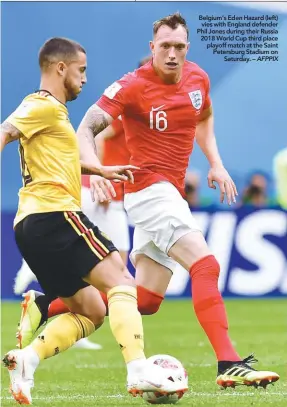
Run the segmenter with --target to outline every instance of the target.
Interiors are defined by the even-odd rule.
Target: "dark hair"
[[[187,33],[187,39],[189,36],[189,31],[187,26],[186,21],[181,15],[178,11],[175,13],[167,16],[161,19],[154,22],[153,25],[153,33],[155,36],[161,26],[165,25],[169,27],[174,30],[175,29],[180,25],[182,25],[185,29]]]
[[[63,61],[69,63],[75,57],[78,52],[86,53],[85,49],[78,43],[74,41],[67,38],[53,37],[45,42],[43,46],[40,48],[39,55],[39,63],[41,70],[45,69],[51,64],[62,60]]]
[[[142,67],[144,65],[149,62],[152,58],[152,55],[149,55],[141,59],[138,65],[138,68]]]

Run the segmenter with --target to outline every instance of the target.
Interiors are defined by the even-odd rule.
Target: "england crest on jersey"
[[[188,94],[190,98],[192,104],[195,109],[199,110],[201,108],[202,104],[202,94],[200,90],[196,90],[196,91],[189,92]]]

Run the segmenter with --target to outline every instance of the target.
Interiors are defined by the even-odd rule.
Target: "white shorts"
[[[177,264],[174,260],[167,255],[170,248],[178,239],[192,231],[201,231],[191,212],[187,203],[182,197],[178,191],[171,183],[165,181],[159,182],[137,192],[125,194],[124,205],[129,217],[135,224],[133,247],[130,258],[134,265],[135,254],[144,254],[160,264],[168,268],[173,271]]]
[[[112,201],[107,210],[96,202],[93,202],[91,196],[89,188],[83,187],[81,195],[82,199],[82,212],[111,239],[116,248],[120,251],[129,251],[130,247],[129,228],[127,215],[124,209],[123,202],[121,201]]]

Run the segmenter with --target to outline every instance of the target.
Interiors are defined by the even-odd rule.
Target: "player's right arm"
[[[101,168],[102,166],[97,154],[97,152],[95,140],[95,136],[103,130],[113,121],[113,117],[107,113],[96,104],[93,104],[88,110],[85,115],[81,122],[77,131],[78,138],[80,150],[80,156],[82,168],[82,173],[87,173],[90,168],[91,172],[94,168],[94,174],[101,175]]]
[[[99,175],[107,179],[112,180],[129,181],[133,183],[134,181],[131,170],[139,168],[129,165],[102,166],[98,157],[94,137],[105,128],[113,121],[113,117],[107,113],[96,104],[94,104],[89,108],[80,125],[77,132],[79,142],[82,173],[87,174]]]
[[[113,138],[123,131],[123,127],[122,122],[119,118],[115,120],[109,125],[109,126],[99,133],[95,139],[96,148],[97,152],[97,155],[100,161],[102,162],[104,154],[104,145],[106,140]]]
[[[89,108],[81,122],[77,132],[79,140],[81,159],[89,161],[93,159],[99,164],[99,160],[95,157],[97,154],[96,150],[95,137],[102,131],[115,119],[123,113],[126,106],[129,102],[130,86],[131,80],[129,75],[126,75],[120,80],[109,86],[99,100]]]
[[[102,202],[107,210],[107,203],[111,202],[112,198],[116,197],[116,193],[114,187],[109,181],[95,175],[90,177],[90,186],[92,201],[97,200],[101,204]],[[109,139],[113,138],[123,131],[122,121],[118,118],[112,122],[109,126],[99,133],[95,139],[97,155],[100,161],[103,161],[105,146],[105,141]],[[104,183],[104,181],[108,181],[109,184]]]
[[[81,165],[85,173],[92,173],[100,175],[108,179],[113,179],[133,182],[133,176],[131,170],[139,168],[130,165],[120,166],[102,166],[98,157],[97,154],[95,142],[95,137],[111,123],[115,119],[122,114],[126,106],[129,102],[130,86],[129,76],[122,78],[119,82],[116,82],[106,89],[102,97],[93,105],[89,108],[81,122],[77,132],[80,148]]]
[[[24,135],[14,126],[8,122],[6,121],[4,121],[1,125],[1,152],[2,152],[5,146],[9,143],[18,139]]]

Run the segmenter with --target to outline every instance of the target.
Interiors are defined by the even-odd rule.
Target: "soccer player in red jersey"
[[[188,28],[185,21],[180,14],[176,13],[155,22],[153,28],[153,39],[150,43],[152,61],[131,73],[126,75],[106,89],[102,97],[88,110],[81,123],[78,132],[80,147],[84,150],[88,143],[93,147],[95,137],[100,130],[121,115],[128,148],[131,154],[130,164],[141,168],[134,172],[134,184],[125,185],[125,207],[135,226],[134,240],[131,258],[136,269],[136,283],[163,297],[177,262],[189,272],[192,284],[192,296],[195,313],[215,352],[218,362],[217,384],[223,387],[241,385],[264,386],[279,379],[277,373],[265,371],[256,371],[247,364],[255,361],[252,355],[242,360],[235,350],[228,335],[228,324],[224,304],[218,288],[218,281],[220,270],[219,264],[210,251],[204,238],[183,197],[185,175],[195,139],[209,162],[208,184],[210,188],[216,188],[215,183],[219,186],[221,203],[226,198],[228,205],[234,202],[237,194],[236,186],[222,163],[215,139],[209,79],[207,74],[196,64],[186,60],[186,55],[189,47],[188,38]],[[98,179],[90,183],[97,185]]]

